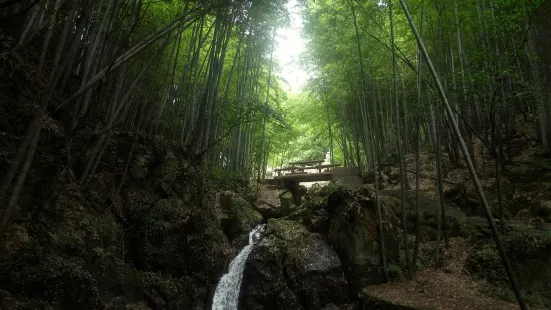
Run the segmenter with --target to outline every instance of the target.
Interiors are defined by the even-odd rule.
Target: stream
[[[255,227],[249,234],[249,242],[232,261],[229,266],[228,272],[224,275],[222,277],[216,288],[211,309],[214,310],[238,310],[238,302],[241,284],[246,261],[254,246],[261,236],[265,229],[265,224],[262,224]]]

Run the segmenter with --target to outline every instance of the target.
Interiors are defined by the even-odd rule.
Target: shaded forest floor
[[[411,281],[403,280],[388,283],[367,288],[369,295],[397,304],[422,309],[448,310],[481,309],[495,310],[518,309],[517,304],[496,299],[483,293],[480,288],[488,284],[484,281],[468,274],[464,267],[467,259],[469,243],[465,238],[451,238],[449,250],[444,251],[444,257],[445,262],[441,268],[430,268],[418,271]]]
[[[496,271],[504,280],[498,255],[492,255],[494,266],[485,265],[490,259],[481,254],[490,251],[495,254],[495,246],[488,229],[484,213],[467,169],[461,158],[457,163],[451,163],[445,153],[443,160],[444,179],[444,196],[448,207],[460,211],[473,221],[465,228],[462,236],[450,239],[450,247],[442,250],[443,261],[441,267],[427,266],[416,273],[412,281],[402,280],[367,288],[366,294],[397,304],[423,309],[518,309],[515,298],[506,281],[496,281]],[[511,224],[511,230],[504,235],[508,254],[514,266],[524,266],[532,259],[531,263],[545,265],[551,249],[548,243],[539,244],[533,240],[549,240],[549,229],[551,221],[551,160],[543,152],[536,135],[533,119],[523,120],[520,116],[517,123],[517,134],[509,143],[504,152],[509,155],[506,162],[500,169],[503,198],[504,219]],[[495,220],[500,217],[496,185],[495,161],[479,140],[475,145],[477,171]],[[535,286],[544,291],[551,283],[532,285],[526,279],[531,271],[524,267],[518,267],[515,274],[519,280],[524,296],[532,309],[548,309],[551,304],[546,292],[542,294]],[[423,196],[437,199],[436,168],[433,152],[423,152],[421,158],[421,175],[420,190]],[[400,190],[399,173],[399,161],[383,164],[384,189]],[[408,188],[415,191],[415,155],[409,153],[406,158]],[[473,264],[480,264],[480,273],[473,271]],[[538,273],[548,274],[548,268],[543,267]],[[515,240],[529,245],[524,249],[522,244],[515,244]],[[486,234],[484,239],[479,238],[481,233]],[[485,272],[484,268],[493,269]],[[481,247],[480,242],[486,243]]]

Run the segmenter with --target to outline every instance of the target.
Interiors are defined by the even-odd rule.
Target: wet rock
[[[340,308],[334,304],[332,303],[329,304],[325,306],[326,307],[322,309],[324,310],[340,310]]]
[[[347,301],[348,287],[339,258],[330,246],[325,243],[321,235],[309,232],[305,227],[293,221],[277,219],[273,219],[268,222],[268,229],[263,239],[252,252],[246,265],[242,284],[240,302],[243,309],[321,309],[330,302],[340,304]]]
[[[245,235],[248,235],[249,231],[262,222],[264,217],[257,211],[243,198],[232,192],[225,192],[220,194],[220,203],[221,209],[225,216],[221,219],[221,223],[224,230],[230,241],[232,241],[238,237]]]
[[[254,209],[261,214],[265,221],[271,218],[277,218],[281,216],[281,208],[272,205],[268,203],[264,203],[262,202],[257,205],[254,206]]]

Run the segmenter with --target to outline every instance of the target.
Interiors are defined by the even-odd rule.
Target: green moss
[[[317,210],[324,209],[327,205],[327,197],[313,196],[312,199],[306,201],[289,214],[282,219],[298,221],[310,216]]]
[[[387,271],[390,279],[393,280],[402,278],[403,274],[403,271],[401,266],[396,264],[389,264],[387,267]]]
[[[56,309],[52,304],[34,299],[30,298],[23,298],[19,296],[12,296],[9,292],[4,290],[0,290],[0,309],[21,310],[52,310]]]
[[[349,204],[338,208],[331,222],[328,235],[328,239],[341,255],[344,264],[348,266],[350,279],[353,291],[358,291],[363,287],[370,284],[382,283],[383,280],[380,268],[380,258],[379,247],[377,240],[375,221],[372,214],[366,209],[362,208],[356,204]]]
[[[268,230],[267,233],[271,234],[275,236],[280,239],[287,241],[294,241],[304,237],[308,235],[309,233],[306,228],[302,225],[294,221],[281,219],[270,219],[267,226]]]
[[[254,210],[250,204],[243,198],[238,196],[234,196],[230,201],[228,212],[228,216],[233,219],[234,225],[237,225],[240,232],[247,231],[251,229],[263,220],[262,215],[258,211]]]
[[[337,192],[343,189],[344,187],[331,182],[325,186],[324,186],[320,189],[318,194],[320,198],[321,197],[327,197],[333,193]]]

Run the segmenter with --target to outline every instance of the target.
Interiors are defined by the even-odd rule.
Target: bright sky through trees
[[[302,35],[302,26],[303,20],[300,14],[300,7],[296,0],[290,0],[287,4],[287,8],[289,12],[291,20],[290,27],[277,29],[277,47],[275,52],[278,61],[280,65],[280,69],[278,73],[279,78],[283,80],[288,90],[295,93],[298,93],[309,77],[308,73],[300,68],[300,53],[305,49],[305,41]]]

